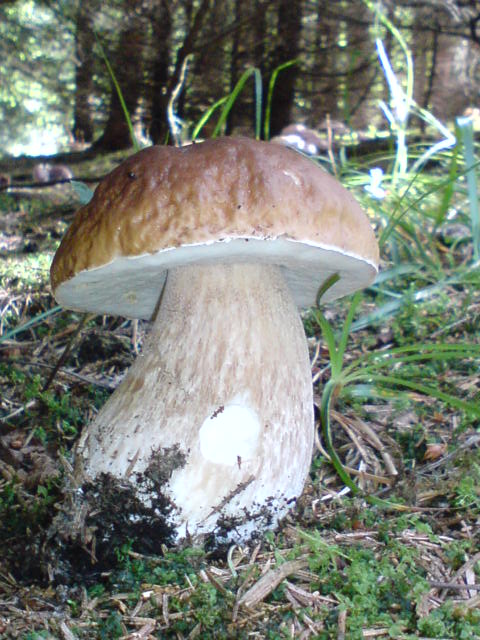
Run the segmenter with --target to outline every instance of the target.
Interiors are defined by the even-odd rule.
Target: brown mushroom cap
[[[325,294],[325,300],[334,299],[370,284],[377,273],[378,247],[370,222],[356,201],[341,184],[311,161],[288,148],[244,138],[220,138],[180,148],[154,146],[143,150],[130,157],[103,180],[89,203],[78,211],[55,256],[51,270],[51,283],[57,301],[67,308],[149,319],[154,313],[168,269],[186,264],[224,262],[256,262],[280,265],[297,304],[305,307],[314,303],[317,290],[330,275],[339,272],[340,280]]]

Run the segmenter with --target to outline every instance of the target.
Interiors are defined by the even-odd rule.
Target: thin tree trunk
[[[98,11],[99,4],[98,0],[81,0],[76,18],[75,49],[77,63],[75,77],[76,86],[75,95],[73,138],[78,142],[93,142],[94,129],[91,110],[91,97],[93,93],[94,65],[94,18]]]
[[[302,10],[302,3],[298,0],[280,0],[278,7],[278,28],[277,43],[272,62],[272,71],[280,65],[297,58],[299,53],[299,42],[301,30]],[[275,86],[272,102],[272,108],[270,124],[270,130],[272,135],[278,134],[282,128],[290,122],[291,115],[295,100],[295,85],[298,72],[298,66],[294,65],[282,71]]]
[[[242,6],[244,9],[244,3],[240,0],[234,0],[233,7],[234,21],[237,27],[232,34],[232,39],[229,72],[229,91],[232,92],[240,76],[242,69],[242,52],[244,49],[242,40],[245,36],[241,27],[243,15]],[[226,134],[230,135],[234,129],[239,120],[239,115],[238,110],[234,107],[230,114],[226,124]]]
[[[139,99],[142,95],[143,71],[143,61],[142,56],[145,43],[145,31],[144,21],[141,13],[142,7],[142,0],[125,0],[124,7],[124,21],[125,26],[120,35],[114,59],[109,61],[112,67],[130,118],[132,121]],[[108,119],[102,135],[94,144],[95,148],[106,150],[115,150],[127,148],[132,145],[130,133],[127,120],[116,89],[112,83],[112,88]]]
[[[154,144],[161,143],[165,141],[168,132],[167,109],[169,97],[167,93],[167,87],[169,80],[170,46],[170,39],[172,27],[172,17],[167,0],[160,0],[156,3],[155,12],[152,21],[154,44],[154,57],[151,105],[151,119],[149,133]]]
[[[182,45],[177,53],[173,72],[170,77],[168,85],[167,96],[170,97],[180,80],[185,59],[194,52],[196,39],[199,38],[202,32],[202,28],[206,21],[207,17],[210,18],[210,10],[211,0],[202,0],[195,14],[191,19],[191,25],[184,38]],[[182,114],[183,94],[177,105],[180,104],[177,108],[176,116]]]

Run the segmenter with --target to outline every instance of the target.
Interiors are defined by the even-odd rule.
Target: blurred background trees
[[[271,135],[275,134],[291,122],[301,122],[319,129],[327,117],[359,131],[385,123],[377,101],[388,100],[388,92],[375,49],[374,38],[381,37],[399,79],[405,70],[398,43],[378,20],[368,3],[361,0],[118,0],[59,0],[13,0],[0,2],[0,117],[3,125],[0,131],[0,146],[4,153],[41,153],[50,151],[52,144],[65,148],[87,143],[101,150],[123,149],[132,143],[123,110],[101,50],[110,64],[138,133],[158,144],[168,140],[167,107],[173,92],[179,83],[185,58],[189,59],[183,85],[175,104],[175,115],[189,127],[215,102],[232,91],[245,69],[256,66],[262,73],[264,99],[273,70],[287,61],[297,61],[279,73],[272,97]],[[474,1],[432,0],[382,0],[381,11],[399,29],[415,60],[414,100],[445,121],[478,104],[480,88],[480,3]],[[253,134],[254,93],[251,79],[236,102],[225,125],[226,132]]]

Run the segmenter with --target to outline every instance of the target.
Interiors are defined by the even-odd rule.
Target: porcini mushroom
[[[201,538],[228,520],[234,529],[232,537],[247,538],[256,528],[276,525],[302,491],[311,461],[314,431],[311,373],[306,339],[298,309],[314,304],[319,287],[334,273],[340,277],[323,298],[331,300],[369,285],[377,273],[378,248],[369,220],[347,190],[310,160],[283,146],[241,138],[221,138],[180,148],[152,146],[130,157],[100,183],[92,200],[78,211],[55,256],[51,270],[51,283],[57,301],[66,308],[154,320],[141,354],[93,422],[86,427],[75,452],[82,482],[107,474],[130,485],[146,503],[155,491],[162,491],[171,504],[169,519],[177,537]],[[162,476],[162,487],[138,481],[172,458],[172,450],[181,454]]]

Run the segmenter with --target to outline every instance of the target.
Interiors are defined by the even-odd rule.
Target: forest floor
[[[0,195],[0,638],[40,639],[267,638],[373,639],[394,638],[480,638],[480,417],[480,361],[478,353],[480,326],[480,291],[477,267],[472,270],[472,247],[465,218],[454,228],[446,223],[434,232],[425,220],[415,228],[416,242],[410,242],[408,226],[403,227],[396,249],[412,251],[402,266],[416,264],[417,269],[398,269],[389,281],[390,297],[378,286],[364,293],[347,345],[346,364],[365,372],[365,378],[341,391],[330,414],[334,448],[360,490],[353,496],[332,467],[317,412],[317,445],[310,476],[299,503],[277,529],[243,546],[200,548],[169,548],[161,541],[112,534],[101,556],[76,541],[61,540],[52,525],[62,512],[64,478],[68,474],[72,448],[81,431],[122,378],[140,348],[148,324],[110,317],[86,316],[57,308],[49,287],[49,267],[54,252],[79,202],[70,184],[41,188],[11,188]],[[311,353],[316,405],[320,409],[323,387],[330,377],[329,354],[314,312],[304,316]],[[324,311],[331,326],[342,327],[350,303],[341,300]],[[77,168],[80,175],[102,175],[107,168],[93,161]],[[396,253],[386,244],[382,271],[392,273]],[[449,351],[449,345],[471,345],[471,353]],[[392,368],[372,362],[388,352]],[[446,357],[429,357],[441,343]],[[392,299],[403,303],[387,309]]]

